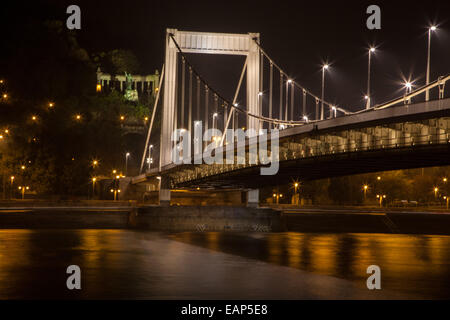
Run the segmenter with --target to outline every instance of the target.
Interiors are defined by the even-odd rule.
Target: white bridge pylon
[[[171,136],[174,130],[174,117],[176,117],[177,87],[177,68],[180,55],[177,45],[185,53],[217,54],[226,55],[242,55],[246,56],[247,104],[247,111],[251,114],[256,115],[260,115],[260,109],[258,103],[258,94],[261,90],[262,81],[261,80],[262,73],[261,72],[260,54],[258,46],[259,40],[259,33],[238,34],[220,33],[213,33],[182,31],[175,29],[166,29],[165,71],[162,124],[161,129],[160,168],[172,163],[172,145]],[[247,128],[259,131],[260,121],[254,117],[247,117]]]

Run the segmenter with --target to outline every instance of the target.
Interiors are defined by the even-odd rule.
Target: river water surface
[[[0,231],[0,299],[44,299],[48,298],[67,299],[77,298],[88,299],[333,299],[450,298],[450,236],[375,234],[325,234],[292,232],[282,233],[234,233],[230,232],[178,233],[171,234],[131,230],[42,230],[6,229]],[[81,268],[82,290],[68,290],[66,286],[66,268],[70,265],[77,265]],[[377,265],[381,268],[382,290],[371,291],[366,288],[367,270],[368,265]]]

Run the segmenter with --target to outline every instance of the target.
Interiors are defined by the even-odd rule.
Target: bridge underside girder
[[[246,146],[245,164],[220,164],[174,165],[163,167],[162,172],[154,173],[165,178],[170,189],[185,188],[258,188],[264,186],[288,183],[295,179],[306,180],[380,171],[446,165],[450,165],[450,98],[429,103],[396,107],[391,110],[379,110],[367,115],[354,115],[306,125],[302,127],[295,127],[280,131],[279,148],[279,170],[275,176],[265,176],[260,174],[261,164],[249,163],[249,145]],[[267,143],[270,149],[271,143]]]
[[[413,146],[401,148],[369,151],[359,151],[323,156],[312,157],[307,159],[301,159],[281,161],[278,173],[274,176],[261,176],[259,167],[250,167],[187,182],[178,184],[174,187],[183,188],[197,187],[206,188],[239,188],[254,189],[263,186],[279,185],[289,183],[294,179],[311,180],[348,175],[390,170],[450,165],[450,143],[446,145]]]

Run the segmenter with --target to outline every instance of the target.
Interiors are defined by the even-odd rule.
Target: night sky
[[[322,61],[327,60],[332,64],[327,79],[326,100],[354,110],[362,108],[367,76],[367,49],[370,43],[376,45],[378,50],[373,59],[372,95],[374,103],[379,103],[400,95],[402,91],[401,79],[410,77],[418,85],[425,83],[427,28],[430,24],[437,24],[439,28],[432,38],[432,64],[431,80],[450,72],[450,1],[444,1],[305,1],[166,1],[43,1],[31,4],[5,4],[1,13],[2,32],[13,34],[17,25],[25,22],[38,23],[50,19],[67,20],[66,7],[71,4],[80,5],[82,14],[82,29],[78,31],[80,44],[91,53],[119,48],[132,50],[140,60],[143,75],[160,68],[163,63],[165,28],[171,27],[183,30],[236,33],[257,32],[261,33],[261,43],[266,52],[296,81],[320,95]],[[199,72],[229,99],[237,82],[243,60],[214,56],[191,58]],[[381,7],[381,30],[367,30],[366,25],[366,7],[374,3]]]

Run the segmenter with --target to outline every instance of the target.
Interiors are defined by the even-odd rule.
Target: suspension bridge
[[[349,174],[450,164],[450,98],[445,93],[445,84],[450,79],[450,75],[444,75],[424,86],[407,92],[394,100],[372,106],[368,103],[363,110],[355,111],[325,101],[323,95],[319,97],[290,77],[279,66],[262,48],[259,33],[235,34],[193,32],[167,29],[165,60],[160,78],[158,94],[155,101],[142,157],[139,175],[130,179],[133,185],[146,185],[149,190],[158,190],[160,204],[169,204],[171,189],[200,190],[240,189],[248,192],[248,205],[255,206],[258,202],[258,187],[290,183],[293,177],[304,179],[315,179]],[[224,97],[218,88],[214,88],[198,73],[190,62],[187,55],[196,53],[246,56],[233,98]],[[206,163],[196,160],[205,150],[216,159],[228,159],[219,163]],[[160,104],[162,109],[161,132],[152,132],[155,116]],[[261,170],[276,163],[276,175],[263,175]],[[236,135],[227,135],[227,129],[235,133],[239,128],[246,132],[242,140]],[[255,152],[254,145],[268,147],[265,155]],[[151,137],[158,136],[160,141],[159,146],[150,145]],[[245,99],[238,99],[242,93],[245,81]],[[213,129],[212,134],[206,135],[207,129]],[[276,145],[268,143],[276,139]]]

